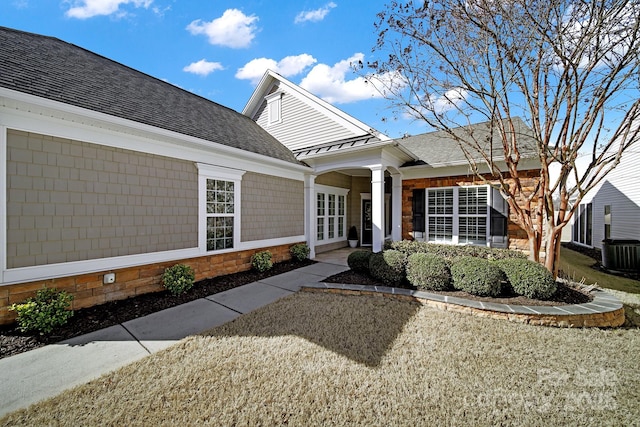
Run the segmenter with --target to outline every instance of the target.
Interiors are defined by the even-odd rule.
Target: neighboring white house
[[[602,240],[607,239],[626,239],[640,240],[640,144],[636,144],[623,153],[620,164],[608,174],[601,184],[589,192],[582,200],[573,221],[571,237],[572,242],[589,247],[602,248]]]

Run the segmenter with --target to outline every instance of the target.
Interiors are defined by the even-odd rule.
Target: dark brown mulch
[[[461,291],[428,291],[434,293],[444,295],[454,296],[477,301],[490,302],[514,305],[541,306],[552,306],[587,303],[591,301],[593,297],[577,289],[558,281],[558,289],[555,295],[549,300],[542,300],[532,299],[517,295],[508,295],[496,298],[475,296]],[[335,275],[323,280],[329,283],[338,283],[368,285],[383,286],[383,284],[375,280],[369,276],[349,270]],[[416,288],[405,282],[402,287],[415,290]]]
[[[174,296],[166,291],[141,295],[123,300],[113,301],[100,305],[75,311],[73,316],[67,324],[46,335],[29,334],[20,332],[15,324],[11,325],[0,326],[0,359],[91,332],[121,323],[162,310],[263,279],[316,263],[310,260],[306,260],[302,262],[288,261],[274,264],[271,270],[261,273],[253,270],[207,279],[197,282],[191,290],[179,296]]]

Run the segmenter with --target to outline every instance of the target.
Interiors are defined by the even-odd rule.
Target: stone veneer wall
[[[242,177],[241,206],[241,241],[245,242],[259,240],[304,235],[304,182],[290,179],[254,173],[247,173]]]
[[[431,178],[409,179],[403,181],[402,192],[402,238],[412,240],[411,233],[413,231],[412,216],[412,207],[413,189],[420,189],[476,185],[483,185],[483,181],[471,174],[470,176],[460,176]],[[511,212],[508,227],[509,249],[529,250],[528,239],[526,232],[514,222],[514,217]],[[539,171],[535,170],[521,172],[521,179],[525,192],[532,192],[539,176]]]
[[[161,276],[167,267],[180,263],[190,265],[196,273],[196,281],[251,269],[251,256],[261,250],[269,250],[273,255],[273,262],[281,262],[290,259],[289,247],[293,245],[281,245],[277,246],[222,254],[209,255],[201,257],[113,270],[73,276],[5,286],[0,287],[0,324],[9,324],[15,320],[15,313],[8,310],[11,304],[21,302],[30,297],[35,295],[36,291],[46,286],[71,293],[74,297],[72,308],[76,310],[81,308],[93,306],[114,300],[119,300],[142,294],[164,290],[161,280]],[[107,273],[116,273],[116,282],[112,284],[103,284],[103,276]]]
[[[8,130],[7,146],[7,268],[16,268],[198,247],[198,171],[192,162],[72,140],[12,130]]]

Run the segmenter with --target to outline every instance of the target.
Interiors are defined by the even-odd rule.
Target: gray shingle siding
[[[300,164],[288,149],[248,117],[228,108],[82,48],[55,38],[0,27],[0,86],[9,89],[126,119],[293,163]]]

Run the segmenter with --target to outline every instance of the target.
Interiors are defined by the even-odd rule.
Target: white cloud
[[[148,8],[152,4],[153,0],[75,0],[72,4],[73,6],[66,12],[66,16],[73,18],[84,19],[90,18],[96,16],[100,16],[116,14],[121,15],[126,14],[120,10],[120,6],[130,4],[137,8],[140,7]]]
[[[211,73],[215,71],[224,69],[221,63],[217,62],[211,62],[204,59],[194,62],[183,68],[183,71],[203,76],[206,76]]]
[[[468,93],[465,89],[459,88],[452,88],[440,96],[429,96],[429,106],[430,110],[437,114],[442,114],[454,108],[462,103],[466,100]]]
[[[333,2],[329,2],[328,4],[319,9],[308,11],[303,11],[299,13],[295,18],[294,23],[302,23],[307,21],[316,22],[323,20],[326,16],[333,8],[337,7],[337,4]]]
[[[229,9],[224,12],[222,16],[209,22],[198,20],[193,21],[187,26],[187,30],[194,35],[198,35],[203,34],[207,36],[210,44],[236,48],[241,48],[248,47],[254,38],[257,31],[256,22],[260,19],[254,15],[248,16],[238,9]]]
[[[265,73],[265,71],[269,69],[278,73],[285,77],[290,77],[301,73],[307,67],[317,62],[315,58],[307,53],[295,56],[288,56],[279,61],[267,58],[258,58],[250,61],[237,71],[235,77],[239,79],[250,80],[253,85],[257,84]]]
[[[352,74],[353,65],[362,61],[365,56],[361,53],[356,53],[355,55],[332,66],[324,64],[319,64],[314,67],[301,82],[300,86],[317,96],[332,104],[348,103],[373,98],[380,98],[383,96],[380,90],[382,85],[372,82],[387,82],[391,80],[391,76],[387,75],[371,76],[367,78],[360,76],[354,78],[350,80],[347,79],[347,73]]]

